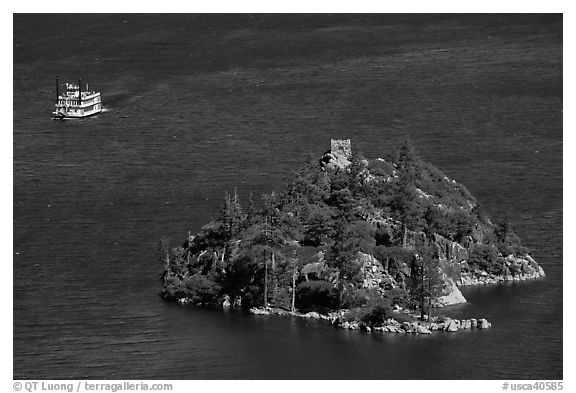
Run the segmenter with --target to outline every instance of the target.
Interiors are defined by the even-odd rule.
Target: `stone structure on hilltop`
[[[325,153],[320,160],[320,165],[324,170],[329,169],[342,169],[350,165],[352,156],[351,142],[350,139],[331,139],[331,149]]]
[[[350,160],[352,156],[351,142],[350,139],[343,140],[341,139],[331,139],[331,148],[330,152],[335,156],[343,158]]]

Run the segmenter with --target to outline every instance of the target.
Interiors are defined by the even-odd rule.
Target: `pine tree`
[[[412,296],[417,299],[420,307],[422,320],[426,314],[430,317],[431,308],[434,301],[441,295],[444,283],[440,262],[436,254],[434,246],[426,245],[419,250],[414,256],[411,268],[411,288]]]
[[[408,231],[416,231],[422,228],[425,222],[423,218],[424,214],[424,208],[421,203],[417,190],[417,184],[420,174],[420,170],[421,162],[409,140],[408,136],[406,140],[397,153],[397,159],[399,172],[396,180],[391,186],[391,190],[392,197],[390,201],[390,206],[402,224],[402,247],[407,248],[407,241]]]

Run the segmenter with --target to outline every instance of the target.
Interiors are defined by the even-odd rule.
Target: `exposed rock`
[[[530,255],[526,254],[522,256],[516,256],[512,254],[500,259],[504,264],[504,270],[502,274],[498,275],[490,274],[484,271],[476,270],[462,273],[458,285],[461,286],[495,284],[500,282],[521,281],[541,278],[545,277],[545,273],[543,269]]]
[[[447,261],[460,262],[468,259],[468,252],[465,247],[458,243],[445,238],[441,235],[434,233],[434,241],[436,245],[440,258]]]
[[[340,318],[342,315],[341,313],[334,311],[335,312],[331,312],[326,315],[327,319],[328,320],[332,322],[334,324],[339,322]]]
[[[533,258],[527,254],[522,257],[510,255],[503,259],[505,264],[503,274],[498,275],[490,274],[484,271],[476,270],[462,273],[458,283],[459,286],[480,285],[496,284],[500,282],[521,281],[541,278],[545,277],[545,272],[537,263]]]
[[[419,197],[421,198],[428,199],[432,197],[432,195],[428,194],[419,188],[416,188],[416,192],[417,192]]]
[[[346,329],[355,330],[360,329],[360,327],[359,323],[355,321],[349,322],[350,321],[345,321],[339,326],[342,328]]]
[[[301,272],[305,277],[306,281],[308,281],[310,277],[308,276],[312,274],[314,275],[318,278],[322,278],[323,273],[327,270],[327,266],[325,262],[316,262],[312,263],[309,263],[303,266]]]
[[[453,332],[458,331],[458,325],[457,325],[455,320],[449,319],[445,322],[445,325],[444,330],[449,332]]]
[[[529,255],[525,254],[524,256],[520,257],[521,256],[508,255],[505,259],[507,266],[513,268],[514,272],[519,272],[519,274],[514,275],[514,279],[517,280],[535,279],[536,278],[545,277],[545,273],[541,266]]]
[[[481,318],[483,319],[479,319],[477,323],[477,327],[480,329],[487,329],[491,327],[491,323],[486,320],[487,319]]]
[[[384,322],[382,326],[371,326],[359,321],[341,321],[349,310],[342,310],[339,312],[332,312],[326,315],[313,311],[306,313],[293,312],[279,308],[270,307],[264,308],[253,307],[248,311],[255,315],[269,315],[292,316],[302,318],[324,320],[328,321],[333,325],[344,329],[355,330],[363,330],[367,332],[400,333],[423,334],[431,334],[432,331],[437,330],[451,332],[476,327],[480,329],[486,329],[491,327],[491,323],[484,319],[467,319],[459,320],[441,316],[434,318],[429,322],[421,321],[410,322],[406,321],[400,323],[393,318],[389,318]],[[185,303],[189,301],[189,298],[184,298]]]
[[[401,333],[424,334],[431,334],[433,330],[438,330],[438,325],[430,323],[410,322],[404,322],[401,324],[385,324],[382,326],[372,327],[372,331],[376,332],[391,333]],[[370,332],[369,327],[365,327],[366,330]]]
[[[403,275],[405,277],[410,277],[411,271],[410,266],[407,264],[403,262],[401,263],[400,263],[397,269],[399,273]]]
[[[268,310],[270,311],[270,313],[274,315],[279,315],[283,316],[286,315],[303,316],[296,313],[294,313],[278,308],[272,308]]]
[[[362,287],[366,289],[388,289],[397,288],[398,284],[392,276],[387,272],[379,261],[373,256],[369,254],[358,252],[357,257],[357,261],[361,266],[361,273],[363,277]]]
[[[454,282],[450,278],[446,278],[445,287],[443,291],[445,294],[436,299],[435,306],[443,307],[444,306],[465,303],[467,302],[465,298],[459,289]]]
[[[253,307],[249,309],[249,311],[250,313],[256,315],[270,315],[270,311],[260,308]]]

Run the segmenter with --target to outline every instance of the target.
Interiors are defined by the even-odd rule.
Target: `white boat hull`
[[[55,120],[79,119],[80,119],[92,116],[98,114],[102,112],[102,111],[101,107],[100,109],[92,111],[82,113],[82,114],[71,113],[57,112],[56,111],[52,112],[52,119]]]

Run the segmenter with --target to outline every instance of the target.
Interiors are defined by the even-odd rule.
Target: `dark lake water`
[[[562,285],[562,16],[438,15],[268,16],[116,15],[18,15],[14,16],[13,243],[14,378],[178,379],[562,379]],[[163,235],[180,245],[188,230],[196,231],[219,211],[225,192],[237,188],[242,200],[278,189],[308,153],[317,157],[329,148],[330,138],[351,138],[353,149],[368,157],[382,156],[409,135],[421,156],[467,187],[493,217],[507,216],[548,275],[544,281],[463,290],[470,303],[447,310],[463,317],[484,316],[494,324],[491,330],[417,336],[381,335],[335,329],[316,321],[252,317],[241,312],[218,312],[164,303],[159,297],[157,243]],[[85,120],[60,122],[50,120],[56,76],[74,82],[80,77],[101,93],[109,112]]]

